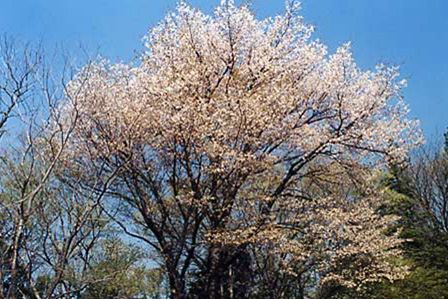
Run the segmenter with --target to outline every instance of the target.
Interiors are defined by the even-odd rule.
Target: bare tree
[[[433,229],[444,234],[448,234],[448,148],[440,146],[440,144],[433,142],[422,148],[417,152],[413,160],[412,166],[407,171],[407,175],[410,179],[411,187],[418,202],[422,210],[427,214],[429,222]]]
[[[2,225],[0,236],[0,282],[3,286],[0,293],[0,298],[55,298],[62,297],[86,287],[89,282],[83,282],[81,278],[75,283],[75,270],[82,274],[89,262],[89,255],[104,230],[106,221],[98,205],[101,196],[77,192],[78,178],[74,172],[70,172],[69,164],[65,154],[66,146],[77,123],[78,115],[75,99],[70,97],[66,91],[66,82],[72,79],[73,67],[65,57],[58,57],[63,63],[59,70],[50,67],[42,49],[28,45],[19,44],[8,38],[3,38],[0,75],[1,118],[0,122],[3,139],[2,150],[6,152],[2,156],[0,218]],[[61,99],[72,106],[70,113],[61,111]],[[15,126],[7,130],[7,123],[10,119]],[[45,286],[40,285],[43,279],[45,277]],[[71,177],[69,182],[66,174],[70,173]],[[104,177],[93,177],[93,181]]]
[[[20,122],[20,113],[28,109],[37,85],[36,75],[41,64],[42,58],[41,53],[27,45],[21,49],[17,49],[13,40],[5,36],[2,38],[1,51],[1,64],[0,68],[1,94],[0,92],[2,110],[0,123],[2,132],[1,136],[5,135],[7,122],[14,117]],[[3,267],[0,281],[4,281],[6,275],[10,276],[8,278],[9,285],[5,293],[8,298],[14,298],[17,286],[17,278],[19,254],[23,236],[23,230],[30,212],[30,202],[36,197],[29,192],[28,184],[21,185],[20,195],[14,200],[3,200],[1,209],[2,213],[8,217],[2,220],[5,222],[4,231],[1,236],[3,248],[2,253],[2,263]],[[5,165],[7,171],[14,171],[9,165]],[[27,154],[32,148],[28,147],[25,152]],[[5,242],[8,238],[11,242]],[[4,292],[0,292],[2,298]],[[3,158],[3,162],[8,161]],[[30,177],[26,178],[29,182]]]

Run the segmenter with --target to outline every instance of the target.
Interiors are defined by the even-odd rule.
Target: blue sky
[[[409,84],[404,93],[411,108],[411,116],[420,119],[425,133],[431,135],[444,131],[448,124],[448,0],[302,0],[303,14],[307,22],[316,25],[316,36],[332,49],[345,42],[351,41],[356,60],[362,68],[373,68],[379,61],[401,65],[403,76],[409,80]],[[136,51],[141,50],[141,37],[171,9],[175,6],[176,1],[135,0],[0,0],[0,33],[6,33],[31,41],[42,40],[45,47],[50,48],[56,44],[62,44],[67,48],[76,48],[80,43],[90,49],[97,49],[102,55],[112,59],[129,60],[136,56]],[[284,9],[284,2],[280,0],[252,0],[254,10],[260,18],[281,13]],[[218,4],[219,0],[189,0],[193,5],[209,11]]]

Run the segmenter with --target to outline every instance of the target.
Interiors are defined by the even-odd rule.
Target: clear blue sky
[[[303,0],[303,14],[307,22],[317,26],[316,36],[333,49],[342,43],[351,41],[357,62],[363,68],[371,68],[379,62],[387,62],[401,65],[403,76],[409,79],[409,85],[404,92],[411,109],[411,116],[420,119],[425,133],[430,135],[443,131],[448,124],[448,0]],[[165,13],[174,7],[176,1],[142,0],[0,0],[0,32],[18,36],[26,40],[42,40],[47,48],[62,42],[67,48],[75,47],[81,43],[92,49],[98,49],[101,54],[112,59],[128,60],[135,57],[136,50],[141,50],[141,37],[163,17]],[[278,14],[284,10],[284,0],[252,0],[254,10],[261,17]],[[194,5],[209,12],[220,0],[189,0]]]

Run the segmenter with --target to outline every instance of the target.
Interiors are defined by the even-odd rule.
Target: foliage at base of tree
[[[448,232],[446,224],[447,214],[441,210],[448,202],[448,198],[443,190],[448,190],[448,156],[446,150],[430,154],[420,155],[416,163],[405,169],[396,166],[392,166],[389,174],[384,175],[383,183],[388,189],[385,196],[387,200],[382,212],[399,215],[401,218],[395,228],[401,230],[400,237],[406,241],[402,246],[404,257],[397,262],[405,263],[409,268],[409,274],[405,279],[390,283],[385,283],[374,286],[371,298],[388,298],[431,299],[448,298]],[[441,203],[440,207],[437,203]]]
[[[162,271],[157,268],[151,268],[141,263],[145,261],[145,256],[140,248],[132,245],[125,244],[118,239],[105,240],[99,250],[99,254],[95,259],[86,275],[95,282],[82,291],[79,297],[80,299],[113,298],[131,299],[132,298],[159,298],[162,294],[164,277]]]

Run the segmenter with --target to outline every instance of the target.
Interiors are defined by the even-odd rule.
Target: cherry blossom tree
[[[158,255],[168,277],[172,298],[244,298],[253,295],[257,288],[256,278],[262,272],[261,257],[284,276],[312,275],[316,286],[309,291],[310,296],[325,298],[337,287],[361,289],[363,285],[384,279],[394,280],[402,277],[407,270],[390,263],[391,258],[399,254],[397,234],[386,234],[388,225],[397,219],[391,216],[380,217],[375,212],[382,196],[365,187],[366,167],[379,167],[388,161],[404,158],[408,150],[420,142],[418,124],[407,117],[408,109],[400,93],[406,82],[400,80],[397,68],[380,65],[373,71],[364,71],[357,67],[347,43],[329,55],[326,46],[312,37],[313,27],[305,23],[299,13],[299,2],[287,2],[285,15],[258,20],[247,6],[238,6],[230,1],[223,1],[210,16],[183,2],[145,37],[146,48],[138,65],[114,64],[101,60],[82,69],[68,87],[69,98],[76,100],[79,119],[69,147],[71,157],[86,174],[96,171],[116,173],[115,181],[107,185],[109,201],[103,203],[103,208],[126,233],[150,245]],[[274,288],[270,298],[286,297],[285,292]],[[68,103],[60,108],[68,113],[75,108]],[[356,192],[351,180],[364,188],[363,192]],[[238,265],[248,265],[243,271],[237,269]],[[90,189],[104,190],[97,184]]]

